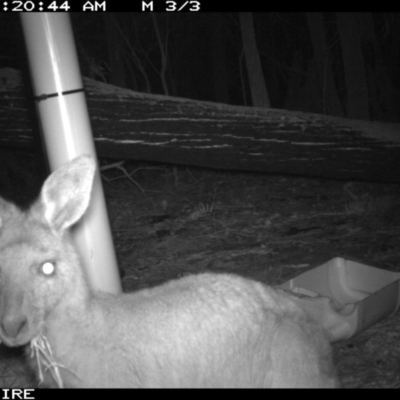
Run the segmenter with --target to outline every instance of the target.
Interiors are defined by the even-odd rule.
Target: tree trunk
[[[326,35],[324,27],[322,13],[320,12],[307,12],[307,20],[312,42],[314,55],[307,71],[307,78],[306,87],[314,93],[317,89],[319,97],[319,103],[309,105],[315,110],[320,109],[322,114],[333,115],[343,117],[345,116],[342,104],[339,99],[332,70],[332,59],[328,50],[329,47],[326,39]]]
[[[359,27],[357,16],[353,13],[345,12],[337,12],[339,35],[341,39],[342,56],[345,76],[347,100],[347,115],[349,118],[369,120],[369,109],[368,90],[364,59],[361,50]]]
[[[117,22],[112,19],[116,17],[107,13],[103,13],[103,23],[106,34],[105,34],[107,46],[109,64],[110,68],[110,83],[114,85],[122,87],[126,87],[124,63],[122,55],[121,46],[122,39],[116,26]]]
[[[252,13],[248,12],[246,13],[239,13],[244,50],[247,69],[253,106],[270,108],[270,102],[262,69],[254,29]]]

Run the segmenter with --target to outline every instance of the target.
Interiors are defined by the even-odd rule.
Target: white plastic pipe
[[[40,119],[49,164],[52,171],[81,154],[90,154],[96,156],[88,114],[70,20],[68,13],[20,13],[27,49],[36,104]],[[74,237],[84,264],[88,278],[93,288],[113,293],[121,293],[121,286],[99,171],[94,183],[91,205],[86,215],[74,230]]]

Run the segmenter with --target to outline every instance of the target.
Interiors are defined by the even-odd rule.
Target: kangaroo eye
[[[40,270],[45,276],[50,276],[54,274],[55,270],[55,263],[54,263],[50,261],[46,261],[41,265]]]

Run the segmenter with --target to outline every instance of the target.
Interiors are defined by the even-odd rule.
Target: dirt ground
[[[340,256],[392,271],[400,271],[400,185],[365,182],[336,181],[312,178],[223,171],[129,162],[119,165],[112,161],[102,160],[102,175],[117,256],[124,290],[129,291],[156,285],[164,281],[184,275],[204,271],[237,273],[273,285],[281,283],[334,257]],[[387,388],[400,387],[400,311],[393,316],[385,319],[353,338],[333,345],[335,362],[342,385],[346,388]],[[0,173],[1,195],[26,205],[38,191],[43,177],[43,166],[39,165],[36,157],[23,152],[16,152]],[[21,349],[11,350],[0,345],[0,387],[33,387],[34,383],[25,367]],[[23,162],[18,162],[18,157],[23,157]]]

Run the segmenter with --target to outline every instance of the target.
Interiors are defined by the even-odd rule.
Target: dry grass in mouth
[[[50,371],[59,388],[63,388],[63,383],[59,371],[59,367],[63,368],[63,366],[56,363],[53,357],[52,351],[47,339],[42,333],[41,333],[32,340],[30,344],[31,348],[31,357],[36,357],[36,360],[38,367],[40,383],[44,382],[43,381],[43,374],[42,367],[44,366],[45,370],[50,369]]]

